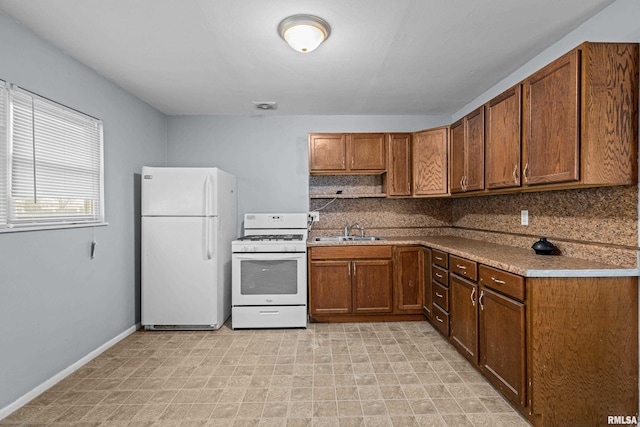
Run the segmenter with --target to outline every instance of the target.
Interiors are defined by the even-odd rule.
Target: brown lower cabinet
[[[404,248],[399,247],[394,258],[394,246],[342,246],[309,248],[309,313],[312,321],[334,322],[380,320],[423,320],[422,306],[423,302],[421,273],[423,250],[420,246]]]
[[[422,273],[423,289],[423,313],[427,319],[431,319],[432,307],[432,296],[431,292],[432,288],[432,284],[431,280],[432,274],[432,254],[431,249],[426,248],[422,248],[423,254],[423,269]]]
[[[615,414],[638,415],[638,277],[583,277],[527,278],[484,265],[479,265],[459,257],[449,255],[448,288],[433,280],[433,308],[431,322],[518,410],[536,426],[593,426],[608,425],[608,416]],[[440,281],[446,277],[441,267],[434,265],[432,274],[437,273]],[[447,255],[438,252],[439,259],[445,260]]]
[[[481,307],[479,313],[479,367],[485,375],[504,396],[516,405],[525,406],[526,367],[525,356],[525,309],[524,304],[485,287],[481,287],[480,301]]]
[[[638,277],[523,277],[432,248],[374,245],[365,246],[313,247],[309,249],[309,308],[311,321],[354,321],[413,320],[424,319],[424,306],[429,303],[429,321],[535,426],[607,426],[609,416],[633,416],[638,414]]]
[[[478,285],[475,283],[459,277],[455,275],[451,275],[449,288],[450,296],[450,339],[452,343],[458,350],[462,354],[473,363],[477,363],[478,350],[478,309],[477,305]]]
[[[396,275],[396,290],[397,308],[398,312],[417,313],[422,313],[423,305],[423,293],[422,276],[421,272],[423,268],[423,249],[419,246],[398,246],[396,249],[396,261],[395,265]]]

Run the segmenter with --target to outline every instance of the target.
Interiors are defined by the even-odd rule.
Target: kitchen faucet
[[[348,238],[351,233],[352,229],[359,229],[361,234],[361,237],[365,237],[365,227],[357,223],[349,225],[350,224],[346,224],[344,228],[344,236]]]

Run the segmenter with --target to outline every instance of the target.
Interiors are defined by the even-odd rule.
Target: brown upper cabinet
[[[521,90],[521,84],[506,91],[486,104],[485,109],[485,181],[487,189],[497,189],[519,187],[521,182]]]
[[[566,54],[526,79],[523,84],[524,99],[523,106],[523,160],[522,178],[524,186],[551,185],[555,188],[606,185],[625,185],[637,182],[638,122],[638,43],[591,43],[587,42]]]
[[[574,50],[555,61],[525,80],[525,108],[527,120],[525,122],[525,140],[523,177],[526,185],[578,181],[580,177],[579,158],[580,143],[579,122],[580,117],[579,76],[581,54],[580,50]]]
[[[449,165],[451,177],[449,191],[453,193],[482,190],[484,189],[484,107],[480,107],[452,125],[450,132],[451,155]]]
[[[585,42],[450,126],[403,134],[309,134],[310,175],[383,174],[383,186],[387,197],[439,197],[464,193],[485,194],[634,184],[638,183],[638,129],[639,43],[597,43]]]
[[[448,194],[447,164],[449,127],[441,127],[414,133],[413,137],[412,160],[413,172],[413,195],[425,197],[430,196],[440,196]]]
[[[380,133],[343,134],[339,133],[328,133],[326,134],[309,134],[309,168],[310,174],[380,174],[386,172],[386,152],[385,135]]]
[[[393,133],[387,135],[388,147],[388,160],[386,180],[386,194],[389,196],[411,196],[412,192],[412,187],[411,183],[412,177],[412,137],[410,133],[397,134]]]

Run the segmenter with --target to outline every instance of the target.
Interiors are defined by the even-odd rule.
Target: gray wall
[[[252,116],[172,116],[168,118],[167,135],[167,159],[169,166],[217,166],[238,177],[238,227],[245,212],[307,212],[309,208],[307,144],[309,132],[399,132],[414,131],[449,124],[451,116],[284,116],[256,115]]]
[[[0,14],[0,78],[103,120],[104,130],[106,218],[110,225],[104,227],[22,232],[0,234],[0,410],[82,358],[94,350],[139,322],[139,297],[138,228],[139,204],[137,200],[136,177],[144,163],[162,164],[165,159],[165,116],[40,39],[7,16]],[[89,247],[94,231],[98,246],[97,257],[92,261],[89,256]]]

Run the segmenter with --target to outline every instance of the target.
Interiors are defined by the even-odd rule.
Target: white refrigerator
[[[219,329],[231,313],[231,242],[236,238],[236,177],[215,168],[143,167],[141,196],[142,200],[141,249],[141,323],[147,329]]]

